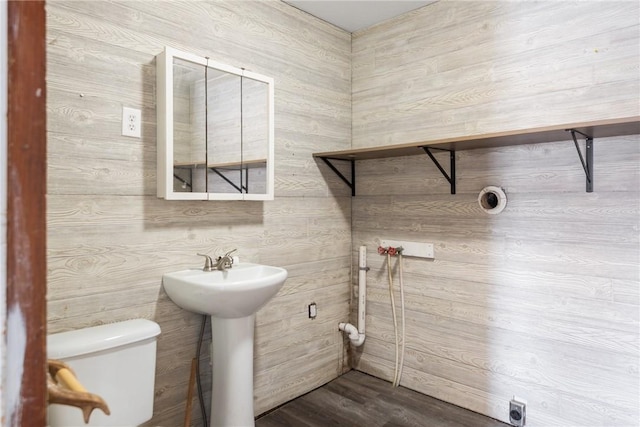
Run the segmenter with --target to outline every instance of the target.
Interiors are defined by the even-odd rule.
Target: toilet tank
[[[96,394],[103,398],[109,407],[111,415],[107,416],[99,409],[95,409],[91,415],[89,426],[137,426],[152,418],[153,409],[156,356],[156,341],[160,331],[159,325],[149,320],[136,319],[50,335],[46,338],[48,358],[64,361],[72,368],[78,379],[89,392]],[[82,411],[76,407],[53,404],[48,407],[48,418],[49,426],[85,426]]]

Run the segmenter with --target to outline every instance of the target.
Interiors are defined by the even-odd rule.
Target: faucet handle
[[[229,251],[223,256],[228,259],[229,259],[229,263],[228,266],[230,267],[233,265],[234,261],[232,256],[230,255],[233,253],[237,251],[237,249],[233,249]]]
[[[198,256],[202,256],[206,258],[205,260],[205,264],[203,270],[204,271],[212,271],[213,269],[213,262],[212,258],[208,255],[199,253],[197,253]]]

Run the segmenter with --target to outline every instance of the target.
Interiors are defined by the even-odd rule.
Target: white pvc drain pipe
[[[366,264],[366,246],[360,246],[359,251],[359,266],[358,283],[359,287],[358,292],[358,328],[349,323],[339,323],[339,330],[346,332],[352,344],[357,347],[363,344],[365,339],[365,327],[366,305],[366,289],[367,285],[366,280],[366,273],[369,269]]]

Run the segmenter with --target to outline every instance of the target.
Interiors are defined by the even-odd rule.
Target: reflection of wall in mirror
[[[173,144],[174,164],[192,164],[203,163],[205,158],[204,134],[198,135],[197,130],[198,125],[203,123],[204,117],[199,119],[193,108],[194,84],[204,76],[204,69],[201,65],[175,58],[173,70],[174,74],[173,85]],[[199,109],[204,112],[204,105]]]
[[[208,164],[240,163],[241,159],[241,77],[233,74],[220,74],[209,68],[209,73],[207,89],[207,112],[208,116],[207,141],[208,146],[207,155]]]
[[[206,108],[204,94],[204,81],[201,74],[198,79],[193,82],[190,89],[190,103],[189,107],[190,115],[190,148],[192,159],[195,163],[201,164],[205,164],[207,150],[206,149],[205,129],[206,123]]]
[[[203,79],[195,80],[191,87],[189,108],[191,121],[190,125],[192,145],[191,154],[203,159],[206,154],[208,167],[215,167],[227,180],[222,178],[213,171],[208,174],[208,184],[205,188],[204,174],[196,173],[193,177],[193,191],[207,191],[213,193],[236,193],[241,186],[248,192],[256,194],[266,194],[266,163],[256,162],[267,158],[269,142],[268,87],[267,83],[208,68],[207,103],[205,107],[204,98],[205,88]],[[207,147],[205,155],[204,143],[197,148],[193,146],[193,141],[203,141],[205,130],[207,134]],[[240,161],[251,166],[243,169],[244,176],[240,174]]]
[[[265,194],[267,190],[266,185],[266,167],[254,168],[249,167],[242,170],[243,175],[241,180],[240,169],[232,170],[228,169],[224,170],[220,170],[227,180],[214,173],[209,173],[208,178],[208,191],[212,193],[239,193],[240,186],[244,187],[245,191],[252,194]],[[205,186],[199,175],[196,184],[196,188]]]
[[[188,92],[184,93],[177,92],[174,87],[174,115],[173,126],[174,130],[173,134],[174,150],[174,163],[188,163],[192,161],[190,152],[191,138],[191,130],[189,113],[190,109],[190,97]]]
[[[233,89],[227,91],[231,99],[232,107],[236,114],[230,116],[228,112],[220,112],[221,117],[228,120],[218,120],[210,115],[208,163],[212,165],[242,161],[242,169],[232,166],[225,170],[218,169],[225,176],[226,180],[215,174],[209,174],[209,191],[216,193],[232,193],[242,186],[245,192],[255,194],[265,194],[267,190],[266,159],[268,153],[269,139],[268,92],[268,84],[244,77],[241,80],[241,94],[239,84],[233,84]],[[225,91],[221,89],[213,93],[209,92],[209,105],[215,105],[220,104],[224,108],[224,97]],[[211,126],[211,121],[224,123],[219,126]],[[241,117],[236,113],[242,111]]]
[[[240,192],[241,186],[247,192],[254,194],[264,194],[267,192],[266,183],[266,168],[261,165],[257,167],[253,164],[249,164],[241,170],[239,166],[215,168],[224,178],[211,170],[206,174],[204,165],[188,167],[175,167],[174,174],[177,179],[174,179],[174,192],[195,192],[226,193],[231,194]],[[207,175],[208,182],[205,181],[205,175]]]
[[[263,82],[243,77],[243,160],[248,161],[262,159],[266,159],[268,152],[269,125],[268,108],[268,84]]]
[[[207,152],[209,164],[219,164],[239,162],[241,157],[245,160],[251,161],[259,159],[266,159],[268,151],[269,124],[268,115],[268,84],[263,82],[230,74],[216,74],[208,79],[207,91],[208,103],[206,107],[203,102],[205,88],[203,80],[195,81],[192,87],[190,104],[192,139],[200,141],[205,131],[205,107],[208,115],[207,132],[208,148]],[[240,100],[242,88],[242,111]],[[210,68],[209,74],[213,73]]]

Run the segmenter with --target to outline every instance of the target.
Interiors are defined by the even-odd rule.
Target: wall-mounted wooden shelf
[[[607,137],[640,134],[640,116],[566,124],[520,130],[451,138],[438,139],[402,144],[327,152],[314,153],[313,157],[321,159],[352,189],[352,193],[355,197],[355,161],[373,159],[427,154],[452,186],[451,194],[455,194],[455,151],[509,146],[560,141],[572,139],[576,146],[587,177],[587,191],[592,191],[593,185],[593,139]],[[431,150],[442,150],[450,152],[450,174],[446,173],[444,169],[433,156]],[[347,179],[333,164],[333,160],[351,161],[351,180]],[[585,158],[578,147],[577,137],[584,137],[586,141]]]

